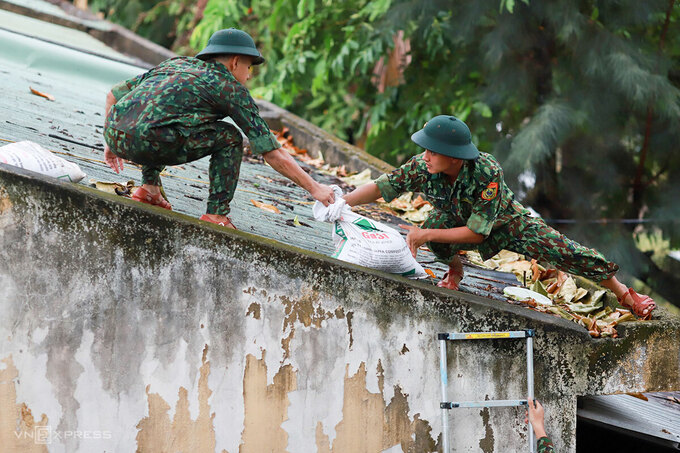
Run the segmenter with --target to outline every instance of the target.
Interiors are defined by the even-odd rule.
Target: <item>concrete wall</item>
[[[77,185],[61,183],[0,164],[0,444],[6,452],[259,452],[435,452],[441,441],[437,332],[535,329],[536,392],[547,408],[547,427],[561,452],[575,451],[576,395],[680,389],[678,336],[680,324],[676,318],[629,325],[621,340],[590,340],[585,331],[559,318],[357,267],[241,232],[224,231],[183,215],[141,205]],[[524,342],[494,341],[450,345],[448,353],[451,400],[519,398],[526,394]],[[527,450],[527,437],[521,409],[459,409],[451,413],[452,441],[455,451],[510,452]]]

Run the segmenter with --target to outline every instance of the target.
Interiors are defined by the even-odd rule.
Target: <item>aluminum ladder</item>
[[[533,340],[534,333],[532,329],[517,331],[483,332],[453,333],[438,333],[438,338],[440,345],[441,400],[440,407],[442,411],[442,435],[443,453],[450,453],[449,440],[449,427],[448,420],[449,410],[456,408],[514,407],[515,406],[528,406],[528,399],[451,402],[447,397],[448,376],[447,367],[447,341],[505,339],[526,339],[527,373],[527,386],[528,398],[533,400],[534,396]],[[536,441],[533,427],[529,426],[529,453],[536,453]]]

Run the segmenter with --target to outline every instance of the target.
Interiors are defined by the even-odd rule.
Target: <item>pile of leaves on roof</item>
[[[466,252],[465,256],[470,263],[487,268],[514,273],[518,279],[525,287],[550,299],[552,305],[542,304],[531,298],[524,300],[518,300],[508,299],[508,302],[522,305],[537,311],[554,315],[575,322],[587,329],[591,337],[618,337],[616,327],[620,322],[637,320],[630,310],[619,308],[613,308],[606,303],[606,289],[588,289],[578,286],[576,281],[571,275],[553,268],[546,269],[534,260],[529,261],[519,254],[507,251],[502,251],[491,259],[483,261],[477,252]]]

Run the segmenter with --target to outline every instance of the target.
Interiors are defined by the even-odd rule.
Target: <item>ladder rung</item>
[[[531,330],[496,332],[478,332],[456,333],[438,333],[438,340],[464,340],[487,339],[506,339],[525,338],[533,336],[533,330]]]
[[[475,401],[453,402],[444,402],[440,403],[440,408],[444,409],[461,408],[473,408],[496,407],[506,407],[527,406],[527,400],[489,400],[487,401]]]

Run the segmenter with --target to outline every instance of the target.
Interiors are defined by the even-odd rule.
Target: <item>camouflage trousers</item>
[[[206,156],[211,156],[209,167],[209,193],[206,213],[225,215],[230,211],[230,203],[233,198],[238,180],[243,152],[243,139],[240,131],[230,123],[216,122],[194,127],[171,128],[176,138],[173,142],[140,138],[110,127],[105,127],[104,136],[107,144],[115,155],[138,164],[142,165],[142,183],[161,186],[160,174],[167,165],[178,165],[197,160]],[[167,127],[163,135],[167,137]]]
[[[571,274],[582,276],[597,282],[611,278],[617,273],[619,266],[609,261],[598,251],[581,245],[546,224],[542,219],[525,216],[520,216],[504,227],[491,233],[482,244],[451,244],[431,242],[427,244],[439,261],[449,264],[460,250],[479,250],[485,260],[503,249],[522,254],[528,259],[535,259],[543,265],[552,264],[558,269]],[[457,226],[447,214],[435,209],[424,222],[421,228],[453,228]]]

